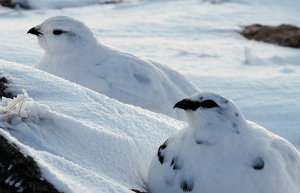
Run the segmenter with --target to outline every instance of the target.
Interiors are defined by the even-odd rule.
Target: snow
[[[122,1],[116,0],[12,0],[12,2],[17,4],[20,3],[23,5],[32,9],[59,9],[69,7],[78,7],[96,4],[114,3],[118,3]]]
[[[68,192],[128,192],[129,188],[142,188],[141,178],[133,175],[146,176],[148,166],[158,147],[178,129],[183,128],[183,123],[130,105],[125,105],[82,87],[32,68],[43,54],[35,39],[25,34],[28,30],[48,18],[59,15],[67,15],[84,22],[94,33],[99,42],[135,55],[165,64],[181,73],[203,91],[213,91],[232,99],[246,117],[289,141],[300,150],[300,132],[299,128],[300,96],[300,69],[299,50],[246,40],[236,32],[244,25],[255,23],[274,25],[285,23],[300,25],[300,4],[295,0],[284,1],[248,0],[235,0],[220,4],[213,4],[196,0],[184,1],[145,1],[138,3],[100,6],[96,5],[77,8],[50,10],[13,11],[9,9],[0,7],[0,24],[3,30],[0,31],[0,57],[1,61],[0,68],[1,75],[5,75],[14,82],[13,90],[22,93],[21,88],[25,89],[33,100],[33,105],[29,112],[40,112],[35,117],[42,117],[47,120],[52,119],[52,123],[31,122],[29,118],[23,123],[16,119],[14,129],[0,132],[20,147],[27,154],[33,156],[43,170],[43,175],[63,191]],[[142,162],[130,159],[120,152],[112,145],[124,146],[129,155],[141,156]],[[99,151],[108,154],[104,162],[112,171],[105,170],[105,165],[98,162]],[[143,169],[132,167],[132,163],[145,162]],[[245,49],[249,51],[248,58],[250,62],[246,63]],[[4,60],[20,63],[25,65],[10,64]],[[115,167],[119,164],[123,164],[125,168]],[[226,180],[230,176],[231,172],[226,175]],[[112,159],[114,163],[107,163]],[[131,169],[136,172],[127,172]],[[67,154],[62,157],[62,152]],[[109,149],[99,148],[103,146]],[[113,153],[109,154],[110,148]]]
[[[173,106],[176,102],[183,98],[195,93],[198,91],[186,78],[177,72],[159,63],[148,61],[138,57],[108,47],[97,42],[92,32],[82,23],[69,17],[61,16],[56,16],[48,19],[41,24],[29,30],[29,33],[36,35],[40,46],[46,51],[35,67],[86,87],[127,104],[131,104],[176,118],[185,120],[185,115],[181,112],[174,111]],[[57,31],[59,34],[53,34]]]
[[[126,105],[97,93],[31,67],[1,61],[1,71],[5,70],[5,75],[12,78],[15,86],[14,90],[25,88],[28,94],[20,94],[14,100],[4,98],[1,102],[2,108],[6,107],[12,111],[2,111],[2,117],[7,117],[7,119],[2,119],[1,128],[9,128],[7,132],[1,129],[1,133],[10,138],[27,154],[32,156],[39,163],[46,178],[56,185],[59,190],[66,192],[130,192],[129,188],[141,188],[143,181],[147,175],[147,171],[152,155],[159,143],[176,130],[182,123],[162,115],[155,114],[134,106]],[[36,82],[40,82],[38,88]],[[11,116],[3,116],[7,113]],[[35,101],[42,101],[42,104]],[[13,104],[14,108],[9,108]],[[23,115],[21,119],[19,113]]]
[[[252,122],[247,121],[233,102],[219,95],[212,93],[201,93],[193,96],[188,100],[181,101],[184,103],[178,103],[178,108],[184,109],[188,115],[189,121],[189,126],[179,131],[168,139],[158,150],[158,154],[154,157],[149,170],[149,187],[152,193],[212,192],[235,193],[245,192],[246,193],[262,192],[269,193],[280,193],[284,192],[295,193],[300,191],[300,154],[294,146],[284,139],[268,131],[262,127]],[[217,106],[210,106],[204,105],[208,101],[214,101]],[[198,105],[197,109],[191,109],[191,104]]]

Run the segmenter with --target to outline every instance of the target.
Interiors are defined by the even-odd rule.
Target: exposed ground
[[[245,37],[251,40],[255,40],[278,45],[283,46],[296,48],[300,48],[300,28],[296,26],[287,24],[283,24],[278,26],[271,26],[256,24],[252,24],[254,25],[245,26],[241,34]]]

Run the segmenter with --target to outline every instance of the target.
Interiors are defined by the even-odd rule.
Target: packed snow
[[[197,0],[187,0],[183,1],[144,1],[112,5],[96,5],[77,8],[32,10],[28,11],[14,10],[0,7],[0,24],[3,28],[0,32],[0,72],[13,82],[12,90],[22,94],[22,87],[29,93],[20,95],[18,101],[2,100],[2,118],[10,118],[9,113],[14,117],[9,123],[9,129],[0,133],[16,143],[24,153],[33,156],[42,169],[45,176],[61,190],[68,192],[129,192],[130,187],[142,190],[144,180],[151,160],[157,153],[157,148],[185,124],[160,114],[156,114],[140,108],[126,105],[85,88],[41,71],[31,68],[43,54],[34,37],[25,34],[29,29],[51,17],[61,15],[69,16],[85,23],[94,33],[97,40],[105,45],[118,48],[128,53],[167,65],[179,72],[203,91],[212,91],[233,99],[246,118],[289,140],[295,146],[300,150],[300,121],[299,117],[300,107],[300,69],[299,50],[246,40],[238,32],[242,26],[254,23],[273,25],[287,23],[300,26],[300,3],[296,0],[281,1],[251,0],[231,0],[218,5]],[[271,141],[267,132],[262,129],[257,129],[267,140]],[[249,167],[254,162],[261,166],[261,159],[247,161]],[[268,168],[269,164],[262,170],[251,172],[265,172]],[[10,61],[23,64],[19,65],[5,61]],[[225,174],[228,180],[232,173]],[[25,109],[19,104],[26,104]],[[245,161],[247,156],[240,159]],[[285,156],[282,161],[289,159]],[[218,156],[222,157],[224,151]],[[272,150],[277,151],[275,146]]]
[[[97,42],[92,32],[81,22],[65,16],[56,16],[48,19],[41,24],[32,28],[27,32],[36,36],[40,46],[46,51],[37,64],[37,68],[84,86],[98,92],[127,104],[131,104],[173,117],[178,119],[185,120],[185,115],[181,112],[174,111],[173,106],[177,101],[199,91],[184,76],[166,66],[160,64],[155,62],[145,60],[123,52],[108,47]]]
[[[185,128],[167,140],[158,150],[149,169],[149,178],[148,182],[151,193],[211,192],[234,193],[257,193],[261,192],[268,193],[293,193],[300,192],[300,154],[294,146],[284,139],[268,131],[262,127],[252,122],[246,120],[240,111],[232,101],[214,93],[200,93],[176,103],[175,107],[185,110],[188,115],[189,121],[189,127]]]
[[[154,152],[159,143],[184,124],[163,115],[156,114],[137,107],[126,105],[90,90],[33,68],[1,61],[0,69],[8,78],[13,79],[13,91],[21,93],[21,87],[26,90],[25,94],[19,94],[14,100],[5,98],[1,102],[1,128],[9,128],[0,132],[15,142],[27,154],[32,156],[39,163],[45,177],[61,191],[68,192],[129,192],[131,188],[142,189],[147,175],[147,170]]]

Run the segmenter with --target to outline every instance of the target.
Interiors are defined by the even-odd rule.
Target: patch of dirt
[[[254,25],[245,26],[243,30],[240,33],[245,37],[248,39],[252,40],[261,41],[278,45],[283,46],[295,48],[300,48],[300,29],[299,27],[287,24],[283,24],[278,26],[269,26],[257,24],[252,24]]]

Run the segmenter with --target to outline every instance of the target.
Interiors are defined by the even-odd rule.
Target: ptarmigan
[[[175,108],[179,108],[185,110],[189,119],[189,126],[181,130],[176,134],[168,139],[164,144],[159,147],[157,154],[151,163],[148,175],[148,183],[151,193],[180,193],[184,192],[205,193],[300,193],[300,156],[298,151],[294,146],[284,139],[268,131],[255,123],[245,120],[242,114],[232,101],[213,93],[200,93],[176,103]]]
[[[184,119],[180,111],[175,112],[172,108],[174,103],[180,99],[189,96],[197,91],[197,88],[193,85],[182,75],[164,65],[151,61],[146,60],[111,48],[101,44],[97,41],[92,32],[81,22],[65,16],[56,16],[48,19],[41,24],[31,29],[27,32],[36,35],[40,46],[46,51],[35,67],[45,71],[86,87],[120,101],[124,103],[130,104],[168,115],[172,117]]]

